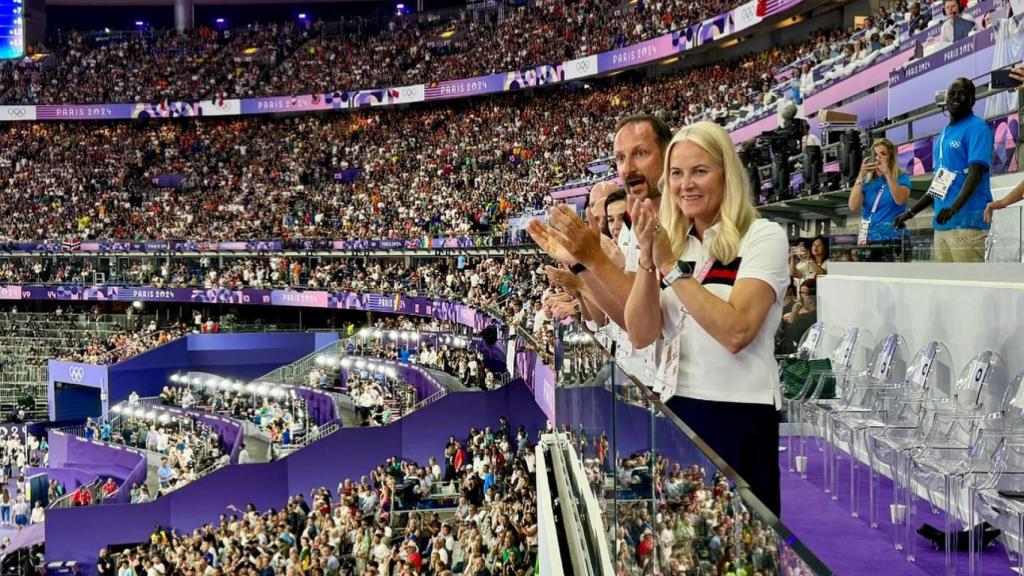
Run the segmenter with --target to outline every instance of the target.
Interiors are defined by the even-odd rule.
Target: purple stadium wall
[[[107,545],[139,542],[146,539],[157,524],[185,531],[215,520],[232,505],[242,509],[252,501],[258,509],[279,508],[291,493],[307,493],[314,487],[325,486],[333,490],[342,478],[356,478],[367,473],[392,455],[425,463],[429,456],[440,458],[449,435],[464,437],[471,427],[497,426],[499,416],[507,415],[512,426],[524,425],[533,437],[547,420],[537,406],[529,389],[519,381],[495,391],[450,394],[428,407],[386,427],[374,428],[345,428],[279,461],[265,464],[230,465],[149,504],[99,506],[50,510],[46,524],[47,560],[75,560],[87,567],[85,574],[90,574],[99,549]]]

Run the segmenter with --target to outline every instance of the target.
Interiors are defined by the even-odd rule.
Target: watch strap
[[[689,261],[685,261],[679,260],[670,273],[666,275],[662,281],[662,289],[666,288],[670,286],[679,279],[688,278],[693,276],[695,268],[695,262]]]

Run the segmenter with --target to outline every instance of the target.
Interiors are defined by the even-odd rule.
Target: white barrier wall
[[[818,315],[827,327],[858,328],[869,330],[877,339],[896,331],[907,341],[910,355],[931,340],[940,340],[948,346],[957,372],[978,353],[989,349],[998,352],[1007,363],[1009,378],[1024,370],[1024,264],[858,263],[830,262],[828,275],[819,279],[818,298]]]

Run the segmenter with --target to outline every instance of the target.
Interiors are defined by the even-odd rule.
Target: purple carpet
[[[917,558],[915,563],[907,562],[905,552],[894,549],[894,528],[889,519],[889,505],[892,499],[892,483],[884,477],[879,481],[879,529],[871,529],[868,522],[868,468],[862,465],[858,474],[861,490],[859,519],[852,517],[849,510],[850,496],[849,459],[844,455],[839,464],[838,501],[831,501],[831,495],[824,493],[823,453],[818,450],[809,438],[807,449],[807,480],[801,479],[799,474],[788,471],[788,458],[785,452],[780,453],[781,484],[783,509],[782,522],[800,539],[836,574],[842,576],[917,576],[946,574],[944,553],[933,548],[931,542],[917,535]],[[997,544],[984,550],[981,573],[996,575],[1015,574],[1001,545]],[[928,523],[942,530],[944,520],[942,515],[933,515],[928,505],[922,501],[918,507],[917,525]],[[956,555],[958,561],[957,575],[968,575],[968,556],[965,551]]]

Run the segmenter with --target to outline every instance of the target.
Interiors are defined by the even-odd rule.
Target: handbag
[[[810,375],[825,373],[829,375],[822,377],[821,392],[817,399],[827,400],[835,398],[835,379],[832,375],[832,368],[830,358],[821,359],[799,360],[791,360],[783,365],[782,374],[784,394],[787,399],[792,399],[798,396],[803,389]]]

